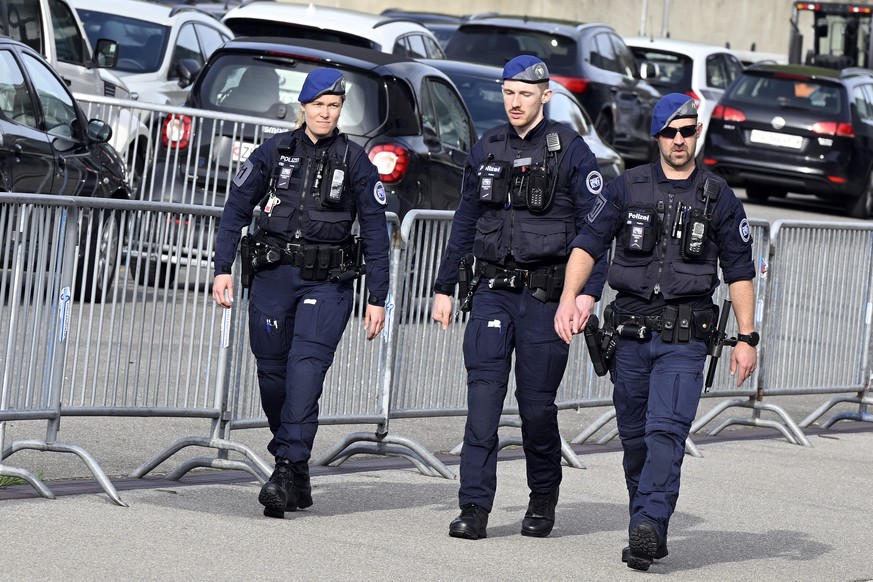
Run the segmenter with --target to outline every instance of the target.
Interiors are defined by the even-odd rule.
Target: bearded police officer
[[[361,272],[361,253],[366,260],[369,295],[364,322],[367,340],[371,340],[384,328],[384,306],[388,290],[388,242],[385,214],[386,195],[378,174],[364,150],[336,129],[345,98],[345,79],[339,70],[324,68],[309,72],[299,93],[303,122],[299,129],[272,137],[255,150],[234,177],[217,235],[213,297],[220,306],[230,307],[234,297],[230,272],[242,229],[250,223],[255,206],[261,207],[257,231],[250,240],[243,238],[243,279],[253,266],[249,311],[250,346],[256,359],[261,400],[273,436],[267,448],[275,457],[275,470],[258,495],[266,516],[282,518],[285,512],[312,505],[308,462],[318,426],[318,403],[326,374],[353,307],[353,281]],[[360,225],[361,241],[351,237],[351,227],[357,217]]]
[[[516,355],[515,370],[530,499],[521,530],[522,535],[544,537],[552,531],[561,476],[561,441],[557,422],[556,393],[566,366],[569,350],[554,331],[552,323],[563,282],[569,246],[603,185],[594,155],[576,131],[544,117],[543,107],[552,96],[546,64],[533,56],[523,55],[508,61],[503,71],[503,99],[509,122],[484,133],[468,157],[459,207],[454,216],[449,243],[436,281],[432,316],[446,330],[452,316],[451,296],[460,277],[463,304],[473,303],[462,348],[468,373],[467,417],[460,465],[459,516],[450,523],[450,536],[475,540],[484,537],[496,490],[497,432],[506,394],[513,350]],[[605,279],[605,269],[600,280],[591,281],[579,299],[579,311],[589,315]],[[475,273],[470,271],[470,252],[475,258]]]
[[[607,279],[618,295],[604,314],[604,326],[614,331],[616,344],[611,370],[617,423],[624,452],[623,464],[629,496],[629,545],[621,555],[631,569],[647,570],[653,560],[667,556],[666,540],[669,521],[677,502],[685,442],[699,404],[707,346],[719,312],[711,298],[719,283],[718,264],[730,292],[740,340],[732,351],[731,370],[739,387],[755,370],[757,335],[754,331],[754,264],[752,259],[750,227],[741,203],[722,178],[695,166],[694,151],[701,129],[693,99],[680,93],[661,97],[654,110],[651,132],[660,150],[659,162],[630,169],[606,187],[597,206],[588,216],[586,226],[572,244],[563,295],[555,319],[555,330],[567,343],[585,324],[575,302],[574,291],[582,288],[597,257],[616,239],[615,253]]]

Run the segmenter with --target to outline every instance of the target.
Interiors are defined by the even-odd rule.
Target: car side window
[[[78,20],[67,5],[57,0],[49,0],[49,6],[55,39],[55,45],[58,61],[84,66],[86,60],[85,41],[77,24]]]
[[[445,55],[440,44],[433,39],[427,36],[422,36],[425,47],[427,58],[438,59],[444,59]]]
[[[4,18],[0,18],[0,33],[25,43],[35,50],[43,54],[46,52],[43,46],[41,10],[39,3],[32,0],[8,0],[0,3],[0,7],[5,7],[6,13]]]
[[[410,34],[403,37],[401,40],[405,41],[406,49],[406,56],[410,58],[427,58],[427,51],[424,44],[423,35],[417,34]]]
[[[633,78],[637,76],[637,65],[632,53],[621,38],[617,34],[607,33],[612,42],[615,55],[615,59],[616,71],[628,77]]]
[[[729,85],[743,72],[743,66],[739,59],[733,55],[729,54],[725,54],[724,56],[727,79],[727,85]]]
[[[0,109],[4,116],[17,123],[37,129],[36,117],[32,97],[20,68],[11,51],[3,50],[0,53],[0,103]]]
[[[860,117],[866,121],[873,122],[873,85],[866,84],[858,86],[854,90],[853,95],[855,102],[856,108]]]
[[[173,79],[178,78],[177,66],[181,59],[193,59],[202,67],[204,63],[197,37],[193,25],[187,24],[182,27],[176,40],[176,45],[173,49],[173,55],[168,76],[168,78]]]
[[[425,101],[432,99],[430,106],[422,109],[427,109],[427,119],[423,119],[426,125],[434,129],[442,143],[446,146],[466,152],[470,150],[472,129],[469,116],[460,98],[452,88],[443,82],[435,79],[429,79],[425,81],[428,86],[423,93],[428,96]]]
[[[558,93],[554,93],[552,97],[546,105],[546,114],[549,119],[562,123],[574,129],[581,135],[588,133],[588,126],[585,116],[580,107],[565,95]]]
[[[31,55],[23,53],[22,57],[25,67],[36,90],[42,113],[46,132],[55,135],[70,138],[77,137],[74,124],[78,117],[72,97],[63,84],[46,65]]]
[[[591,53],[591,64],[596,67],[604,70],[617,71],[616,59],[611,41],[608,34],[601,33],[594,36],[594,48]]]
[[[729,83],[727,79],[724,63],[720,55],[708,55],[706,59],[706,84],[710,87],[725,89]]]
[[[195,24],[195,29],[199,38],[202,51],[203,57],[206,61],[212,53],[223,45],[226,40],[218,30],[205,25]]]

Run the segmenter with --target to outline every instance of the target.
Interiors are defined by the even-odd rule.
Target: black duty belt
[[[279,246],[282,253],[281,262],[301,268],[319,263],[322,268],[335,268],[345,265],[354,255],[350,246],[323,244],[287,243]]]
[[[546,288],[556,283],[563,284],[565,265],[561,264],[531,269],[510,268],[478,260],[477,265],[477,274],[486,279],[492,279],[499,278],[514,282],[513,287],[518,288],[523,287],[536,288]]]
[[[718,308],[694,309],[689,305],[670,305],[664,308],[659,314],[648,315],[617,312],[610,304],[604,312],[604,321],[624,337],[631,337],[639,339],[646,339],[651,332],[660,332],[662,340],[666,342],[709,341],[718,313]]]

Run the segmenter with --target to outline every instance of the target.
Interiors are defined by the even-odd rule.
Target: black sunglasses
[[[688,138],[692,137],[696,134],[697,124],[681,126],[680,128],[668,127],[665,128],[658,133],[659,137],[667,139],[674,139],[678,131],[681,134],[683,138]]]

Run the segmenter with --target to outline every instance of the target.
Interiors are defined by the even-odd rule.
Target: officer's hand
[[[368,304],[366,309],[364,326],[367,333],[367,340],[371,340],[377,336],[384,328],[385,320],[385,308],[378,306]]]
[[[736,386],[739,387],[750,377],[757,367],[757,352],[755,348],[744,342],[739,342],[732,348],[730,374],[737,379]]]
[[[567,344],[571,343],[573,335],[577,333],[581,330],[580,319],[581,321],[581,314],[577,306],[575,297],[562,295],[555,315],[554,322],[555,331]]]
[[[595,298],[590,295],[578,295],[576,298],[576,306],[580,314],[580,329],[584,329],[587,323],[589,317],[594,310]]]
[[[233,301],[233,282],[232,275],[226,274],[216,275],[213,283],[212,292],[213,298],[217,304],[225,308],[231,308]]]
[[[451,321],[452,307],[452,299],[447,295],[439,293],[435,293],[432,309],[432,319],[440,323],[443,330],[447,330]]]

